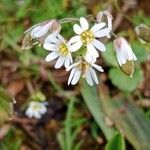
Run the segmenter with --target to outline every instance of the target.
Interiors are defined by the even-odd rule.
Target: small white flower
[[[84,60],[81,60],[77,62],[68,67],[66,70],[67,71],[71,70],[71,71],[68,81],[68,85],[70,84],[74,85],[79,81],[80,77],[86,78],[87,83],[91,86],[93,86],[94,82],[97,84],[98,84],[98,81],[96,73],[94,69],[92,68],[94,68],[99,71],[102,72],[103,72],[103,71],[102,67],[95,64],[95,60],[91,62],[88,62]]]
[[[74,31],[77,35],[71,38],[69,42],[71,45],[71,51],[74,52],[80,49],[82,45],[87,47],[87,50],[86,55],[89,55],[93,57],[93,58],[97,58],[99,55],[97,51],[97,50],[104,51],[105,51],[106,48],[105,48],[104,44],[100,42],[97,38],[99,38],[107,36],[109,34],[110,30],[109,28],[103,28],[107,25],[106,24],[102,22],[103,23],[98,23],[94,25],[90,30],[89,28],[89,24],[87,20],[83,17],[81,17],[80,20],[80,25],[76,24],[73,27]]]
[[[38,119],[42,118],[40,117],[47,112],[46,103],[42,102],[32,101],[29,103],[29,105],[25,113],[28,117],[32,118],[33,117]]]
[[[129,44],[125,38],[121,37],[120,37],[116,39],[115,39],[113,43],[114,43],[114,46],[116,53],[117,60],[120,66],[121,66],[127,62],[128,61],[133,61],[137,60],[137,58],[133,52],[130,45]]]
[[[110,30],[112,30],[112,22],[113,18],[109,11],[105,11],[107,10],[99,12],[97,16],[97,21],[100,22],[101,22],[106,19],[105,18],[107,19],[107,25]],[[110,38],[110,35],[107,36]]]
[[[60,34],[54,33],[50,35],[45,39],[45,41],[43,47],[47,50],[53,51],[46,57],[45,61],[46,60],[48,62],[57,58],[58,58],[56,64],[55,63],[55,68],[59,68],[63,66],[64,65],[66,69],[70,64],[71,62],[72,64],[72,58],[70,50],[70,46]]]

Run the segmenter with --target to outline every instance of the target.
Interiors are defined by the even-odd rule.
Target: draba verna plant
[[[54,67],[57,69],[61,68],[63,66],[65,67],[66,71],[70,71],[70,75],[68,80],[68,84],[75,85],[79,81],[81,77],[86,79],[87,83],[91,86],[95,83],[98,84],[98,79],[95,71],[103,72],[104,71],[102,67],[96,64],[98,58],[99,58],[101,51],[103,54],[106,50],[105,44],[101,41],[105,41],[110,40],[112,35],[116,38],[113,42],[117,60],[119,66],[124,72],[132,77],[134,70],[134,62],[137,58],[133,52],[130,45],[124,37],[118,37],[113,33],[112,28],[112,22],[113,18],[109,11],[102,11],[104,12],[99,12],[95,18],[90,16],[86,17],[74,18],[65,18],[61,20],[57,20],[53,19],[42,22],[33,26],[29,29],[25,31],[25,35],[23,40],[22,49],[31,49],[34,45],[38,44],[42,46],[46,50],[50,52],[45,59],[48,62],[53,60],[57,60]],[[73,26],[73,30],[75,34],[74,36],[70,38],[61,36],[61,32],[62,28],[62,24],[71,22],[75,23]]]

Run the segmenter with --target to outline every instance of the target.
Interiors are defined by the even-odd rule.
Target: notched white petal
[[[90,73],[88,69],[85,74],[86,79],[87,83],[91,86],[93,86],[93,81]]]
[[[67,43],[71,44],[75,43],[81,40],[81,37],[78,35],[73,37],[69,40],[69,42]]]
[[[101,72],[105,72],[104,71],[102,67],[95,64],[92,64],[92,66],[96,69]]]
[[[100,30],[101,29],[106,26],[106,23],[102,22],[104,23],[97,23],[99,24],[96,23],[91,29],[92,32],[96,32]]]
[[[77,34],[81,34],[83,31],[81,27],[77,24],[76,23],[73,27],[74,32]]]
[[[89,25],[87,20],[83,17],[81,17],[80,20],[80,24],[83,31],[85,31],[89,29]]]
[[[105,28],[101,30],[100,31],[94,32],[94,36],[98,38],[108,36],[110,32],[110,29],[109,28]]]
[[[76,70],[74,74],[73,78],[71,82],[72,85],[75,85],[79,80],[81,75],[81,71],[80,70]]]
[[[106,50],[105,45],[96,39],[94,39],[92,43],[96,48],[97,49],[103,52]]]
[[[60,56],[57,61],[55,65],[55,68],[58,69],[63,66],[65,59],[64,57]]]
[[[80,49],[83,43],[81,42],[83,41],[79,41],[71,45],[70,46],[70,51],[73,52],[74,52]]]
[[[57,50],[57,45],[48,43],[44,43],[43,48],[44,46],[44,49],[48,50],[53,51]]]
[[[48,62],[55,59],[59,56],[57,52],[53,52],[48,55],[46,55],[48,56],[44,59]]]

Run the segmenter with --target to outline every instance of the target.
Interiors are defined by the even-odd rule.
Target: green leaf
[[[118,68],[118,64],[116,59],[115,52],[113,46],[113,45],[114,44],[111,43],[107,44],[106,48],[106,52],[102,53],[102,55],[106,63],[111,66],[117,66]]]
[[[108,142],[105,148],[105,150],[125,150],[125,141],[123,137],[120,133],[118,133],[114,135],[115,136],[111,138]]]
[[[144,62],[147,58],[148,56],[148,54],[144,46],[139,42],[135,42],[131,45],[134,52],[137,57],[137,61],[140,63]]]
[[[106,115],[105,114],[102,107],[101,103],[100,103],[98,94],[97,90],[95,86],[92,86],[92,87],[87,84],[86,81],[83,81],[81,85],[81,92],[84,100],[88,108],[96,122],[99,126],[103,132],[106,138],[109,139],[113,136],[115,131],[114,128],[110,127],[107,126],[104,120],[105,120]]]
[[[12,102],[15,102],[14,98],[8,94],[9,93],[5,90],[1,88],[0,89],[0,124],[1,124],[8,120],[11,116],[13,112],[13,106]]]
[[[15,131],[12,127],[4,138],[0,143],[0,149],[3,150],[20,150],[21,144],[22,144],[22,140],[17,133],[16,130]]]
[[[101,97],[102,104],[103,102],[103,107],[105,111],[108,116],[113,122],[116,127],[121,133],[124,137],[126,137],[136,150],[150,150],[149,142],[150,136],[150,122],[137,106],[135,106],[135,104],[129,101],[127,100],[129,99],[125,99],[121,96],[114,99],[110,99],[112,98],[108,97],[108,93],[106,93],[103,99]],[[102,94],[104,93],[100,93],[100,95]]]
[[[0,98],[8,102],[12,102],[15,103],[16,101],[15,100],[5,89],[1,88],[0,89]]]
[[[120,69],[116,68],[111,68],[109,72],[109,77],[111,80],[112,84],[119,88],[120,90],[130,92],[134,91],[138,86],[140,82],[141,82],[143,78],[143,74],[142,70],[138,69],[136,69],[134,73],[132,78],[129,76],[123,73]]]

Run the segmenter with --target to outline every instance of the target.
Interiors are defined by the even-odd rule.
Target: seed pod
[[[123,72],[131,77],[133,76],[134,70],[134,62],[132,61],[127,61],[126,63],[121,66],[120,67]]]
[[[144,24],[140,24],[139,26],[136,26],[135,31],[140,40],[142,40],[144,42],[150,42],[150,27],[149,27]]]

